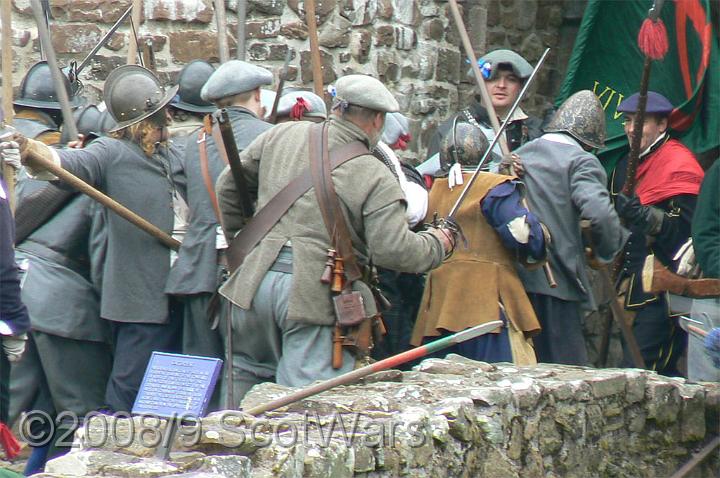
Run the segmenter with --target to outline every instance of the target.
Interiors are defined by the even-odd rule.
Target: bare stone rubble
[[[78,449],[49,463],[44,477],[94,476],[99,477],[369,477],[411,476],[416,477],[583,477],[592,476],[653,477],[670,475],[717,433],[720,420],[720,384],[694,384],[635,369],[595,369],[567,366],[516,367],[509,364],[490,365],[451,355],[444,359],[428,359],[411,372],[390,371],[378,374],[357,385],[341,387],[255,419],[237,411],[219,412],[203,419],[200,427],[182,427],[169,462],[158,461],[148,443],[159,440],[163,424],[134,417],[91,421],[89,426],[77,434]],[[266,383],[253,389],[242,404],[246,408],[286,394],[287,388]],[[693,476],[719,476],[720,458],[717,453],[698,468]]]

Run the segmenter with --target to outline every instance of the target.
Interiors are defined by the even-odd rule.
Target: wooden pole
[[[220,64],[229,61],[229,50],[227,38],[227,30],[226,17],[225,4],[224,0],[214,0],[218,37],[218,43]]]
[[[247,14],[247,0],[238,0],[237,7],[237,59],[245,61],[246,56],[246,30],[245,26]]]
[[[60,104],[63,118],[63,128],[67,130],[70,138],[75,140],[78,136],[78,132],[75,120],[73,116],[70,104],[68,92],[65,87],[65,80],[64,75],[60,69],[52,44],[50,40],[50,35],[42,7],[39,0],[31,0],[31,4],[36,23],[38,30],[38,35],[46,56],[55,88],[57,97]]]
[[[138,45],[138,36],[141,19],[143,4],[142,0],[133,0],[132,6],[131,23],[131,35],[134,36],[134,41],[129,42],[127,56],[127,64],[133,65],[137,63]]]
[[[6,124],[11,124],[14,115],[13,104],[13,85],[12,74],[13,70],[12,29],[11,12],[12,6],[10,1],[4,1],[0,0],[0,16],[1,38],[0,43],[2,67],[2,105],[3,119]],[[11,210],[14,214],[15,208],[15,191],[16,173],[14,168],[9,165],[3,163],[3,176],[7,185],[8,195]]]
[[[471,65],[482,99],[483,104],[487,110],[494,133],[497,135],[500,130],[500,125],[486,85],[479,68],[478,63],[458,7],[457,0],[450,0],[450,7],[460,36],[466,53],[470,59]],[[547,280],[551,288],[557,288],[557,283],[549,263],[546,261],[543,265],[543,269],[545,273]],[[505,157],[510,154],[506,136],[502,132],[499,142],[502,153]],[[529,210],[529,206],[526,200],[523,198],[523,206]]]
[[[243,411],[254,416],[282,407],[341,385],[347,385],[353,383],[366,376],[385,370],[394,368],[402,364],[418,359],[459,343],[479,337],[503,326],[503,321],[496,320],[481,324],[399,354],[387,358],[366,366],[296,391],[288,395]]]
[[[321,56],[318,39],[316,13],[315,0],[305,0],[306,20],[310,44],[312,65],[314,93],[324,99],[323,84],[323,77]]]
[[[180,242],[173,238],[162,230],[121,204],[90,185],[84,181],[50,160],[33,155],[32,160],[33,166],[37,165],[41,168],[50,172],[66,183],[95,200],[149,234],[158,239],[168,247],[174,250],[178,250],[180,246]]]

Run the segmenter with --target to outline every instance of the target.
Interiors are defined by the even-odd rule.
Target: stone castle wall
[[[326,84],[347,73],[367,73],[382,79],[396,95],[403,111],[411,118],[414,139],[410,150],[422,152],[435,125],[467,101],[472,88],[448,5],[445,0],[318,0],[319,37]],[[559,86],[573,39],[572,29],[580,17],[586,0],[459,0],[476,54],[496,48],[515,48],[534,64],[546,46],[554,49],[538,79],[534,94],[524,105],[531,112],[540,116],[548,108]],[[139,36],[152,39],[158,71],[165,82],[172,82],[184,64],[196,58],[218,61],[217,32],[212,0],[144,0]],[[293,51],[288,85],[313,86],[303,0],[248,0],[246,31],[246,58],[278,73],[289,49]],[[131,5],[131,0],[50,0],[52,41],[61,64],[82,60],[112,24]],[[13,0],[14,86],[18,87],[26,70],[40,58],[40,49],[29,0]],[[99,99],[103,82],[112,69],[126,62],[128,44],[133,37],[127,21],[80,75],[87,95],[94,100]],[[237,25],[236,0],[228,0],[227,5],[228,38],[233,58]]]
[[[387,371],[368,377],[363,383],[334,389],[256,418],[235,411],[215,413],[182,431],[168,462],[158,462],[149,443],[159,443],[165,426],[140,419],[93,418],[75,438],[79,449],[49,462],[44,478],[75,476],[120,477],[270,478],[431,477],[523,478],[548,477],[669,477],[718,434],[720,391],[718,384],[694,384],[640,370],[594,369],[566,366],[515,367],[509,364],[486,364],[451,355],[444,359],[425,360],[412,372]],[[270,383],[255,387],[242,403],[245,409],[285,395],[291,390]],[[688,476],[709,478],[720,473],[720,454],[713,453]]]

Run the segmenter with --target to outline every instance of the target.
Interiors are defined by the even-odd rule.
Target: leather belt
[[[30,254],[49,261],[53,263],[67,268],[84,277],[88,275],[89,262],[76,260],[68,257],[63,254],[53,250],[46,245],[30,240],[26,240],[16,247],[18,251]]]

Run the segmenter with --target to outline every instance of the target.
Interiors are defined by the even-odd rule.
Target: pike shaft
[[[43,168],[55,175],[61,180],[85,194],[149,234],[155,237],[168,247],[174,250],[179,250],[180,242],[170,236],[159,228],[121,204],[90,185],[68,171],[49,160],[35,156],[33,160]]]
[[[491,153],[493,149],[503,135],[505,130],[509,124],[514,113],[531,85],[549,53],[550,49],[548,47],[539,60],[532,73],[527,80],[517,98],[508,112],[507,116],[496,133],[494,138],[482,157],[475,171],[455,203],[447,217],[453,219],[458,210],[478,176],[481,170]]]
[[[49,32],[43,12],[40,0],[31,0],[31,4],[33,12],[37,25],[39,38],[45,52],[55,87],[58,100],[60,104],[63,118],[63,127],[67,129],[70,138],[74,139],[78,137],[78,132],[74,117],[70,106],[68,93],[66,89],[62,71],[60,70],[54,50],[50,40]]]
[[[364,377],[377,372],[393,368],[397,366],[428,355],[466,340],[474,338],[502,325],[500,321],[480,325],[473,328],[434,341],[427,344],[410,350],[322,382],[302,389],[288,395],[264,404],[245,410],[245,413],[255,416],[290,404],[341,385],[348,385]],[[478,330],[474,333],[468,333],[474,329]]]
[[[76,70],[76,74],[79,74],[89,63],[98,51],[106,44],[109,39],[117,30],[123,21],[129,16],[133,8],[132,4],[128,8],[108,31],[100,40],[97,44],[91,51],[83,60],[77,68]]]

